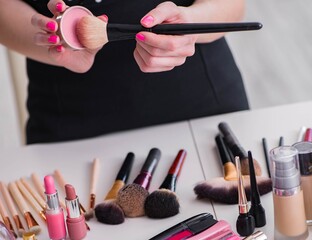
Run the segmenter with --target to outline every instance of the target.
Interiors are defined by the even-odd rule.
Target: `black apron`
[[[158,124],[180,121],[206,116],[248,109],[248,103],[241,76],[225,39],[221,39],[209,44],[196,44],[196,51],[194,55],[188,58],[184,64],[170,71],[158,73],[142,73],[134,60],[133,53],[135,46],[135,40],[107,43],[97,55],[94,65],[87,73],[81,74],[74,73],[64,68],[47,65],[42,63],[27,59],[27,69],[29,80],[27,106],[29,114],[27,125],[27,143],[52,142],[79,139],[97,136],[102,134]],[[83,1],[64,1],[69,5],[75,5],[80,4],[88,8],[96,15],[107,14],[110,23],[129,23],[138,24],[142,16],[163,1],[143,0],[103,0],[98,3],[94,0],[85,0]],[[46,7],[47,1],[34,1],[28,0],[27,2],[43,15],[51,16]],[[188,0],[175,0],[176,5],[187,6],[193,3]]]

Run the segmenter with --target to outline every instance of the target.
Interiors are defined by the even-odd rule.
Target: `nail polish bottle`
[[[282,146],[272,149],[270,152],[272,177],[273,191],[274,216],[275,232],[275,239],[302,239],[302,237],[308,234],[306,222],[303,194],[300,183],[300,176],[298,156],[298,150],[291,146]]]
[[[312,225],[312,142],[304,141],[300,142],[298,142],[292,145],[298,150],[299,160],[299,164],[301,176],[301,185],[304,197],[304,202],[306,217],[306,221],[308,225]]]

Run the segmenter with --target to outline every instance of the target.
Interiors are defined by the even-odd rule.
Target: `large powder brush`
[[[145,28],[141,25],[129,24],[121,24],[107,23],[96,17],[92,16],[85,16],[80,19],[76,26],[76,34],[81,44],[88,49],[97,49],[103,47],[107,42],[134,39],[136,34],[142,31],[146,31],[161,34],[174,35],[195,34],[206,33],[227,32],[238,31],[257,30],[262,28],[262,24],[257,22],[226,23],[195,23],[173,24],[161,24],[151,28]]]
[[[229,204],[237,204],[238,200],[238,187],[237,174],[236,167],[232,161],[230,156],[227,150],[227,148],[221,135],[219,133],[215,138],[216,144],[219,154],[220,159],[222,163],[224,176],[206,180],[199,183],[194,187],[194,191],[197,195],[199,199],[209,199],[217,202]],[[271,179],[261,176],[257,176],[256,179],[260,195],[264,195],[272,190],[272,184]],[[250,195],[251,187],[249,179],[249,175],[244,175],[245,183],[245,189],[248,200],[250,199]]]
[[[146,199],[149,194],[148,190],[150,185],[151,179],[160,159],[161,152],[158,148],[154,148],[150,150],[148,155],[142,167],[140,172],[133,182],[133,183],[125,186],[118,192],[117,199],[117,204],[123,209],[125,216],[130,217],[137,217],[145,215],[144,204]]]
[[[121,207],[116,203],[116,199],[119,191],[122,187],[124,187],[127,182],[134,160],[135,155],[131,152],[129,152],[126,157],[117,175],[114,183],[104,199],[104,201],[96,205],[95,210],[95,215],[98,221],[102,223],[114,225],[123,223],[125,218],[124,213]]]
[[[175,193],[177,180],[179,176],[183,166],[186,156],[187,152],[185,150],[181,149],[178,153],[170,168],[166,177],[163,182],[160,186],[158,190],[156,190],[149,195],[146,199],[145,204],[145,213],[148,217],[153,218],[164,218],[173,216],[179,213],[180,204],[177,196]]]

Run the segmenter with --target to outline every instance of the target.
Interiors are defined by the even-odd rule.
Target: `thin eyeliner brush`
[[[267,142],[266,138],[262,138],[262,143],[265,159],[266,165],[269,178],[271,178],[270,167],[269,159],[268,155],[268,151]]]

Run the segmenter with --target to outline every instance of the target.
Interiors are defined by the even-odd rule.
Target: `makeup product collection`
[[[262,24],[257,22],[220,23],[199,23],[177,24],[164,24],[158,25],[152,28],[145,28],[141,25],[107,23],[94,16],[89,10],[81,6],[73,6],[68,8],[55,18],[59,25],[58,32],[61,38],[61,43],[66,46],[75,50],[80,50],[84,48],[93,49],[97,49],[103,47],[107,42],[135,39],[136,34],[141,31],[146,31],[161,34],[173,35],[194,34],[208,33],[225,32],[243,31],[258,30],[262,28]]]

